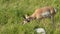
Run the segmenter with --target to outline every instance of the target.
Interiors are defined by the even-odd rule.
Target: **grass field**
[[[37,25],[37,27],[41,27],[45,29],[47,34],[60,34],[60,0],[0,0],[0,34],[36,34],[34,33],[35,31],[34,29]],[[34,20],[24,25],[23,25],[20,23],[24,20],[22,16],[26,14],[27,14],[31,15],[34,11],[36,8],[40,8],[45,6],[52,6],[56,8],[57,10],[57,12],[54,18],[55,18],[54,22],[55,20],[55,25],[54,23],[55,27],[53,30],[52,25],[50,19],[48,19],[48,18],[44,20],[45,19],[41,20],[38,24],[36,20]]]

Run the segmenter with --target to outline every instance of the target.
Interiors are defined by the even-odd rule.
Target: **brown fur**
[[[28,19],[29,21],[35,19],[39,19],[44,18],[41,14],[49,11],[49,12],[51,16],[50,17],[55,15],[55,11],[53,7],[49,6],[45,7],[44,7],[36,9],[34,13],[33,14],[29,16],[25,16],[26,18],[25,22],[26,20],[28,23]]]
[[[55,13],[55,11],[53,7],[47,6],[49,7],[44,7],[36,9],[35,12],[29,17],[35,18],[39,19],[37,18],[43,18],[43,17],[39,15],[41,14],[49,10],[50,10],[51,15],[54,15]]]

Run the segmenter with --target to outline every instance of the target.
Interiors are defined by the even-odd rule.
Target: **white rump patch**
[[[57,11],[54,7],[55,13],[57,12]]]
[[[50,12],[48,11],[45,12],[41,14],[43,17],[49,17],[50,16]]]

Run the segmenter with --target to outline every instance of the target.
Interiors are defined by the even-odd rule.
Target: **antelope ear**
[[[25,16],[25,18],[28,18],[29,17],[27,13]]]
[[[29,17],[27,13],[26,15],[23,16],[24,19],[27,19]]]

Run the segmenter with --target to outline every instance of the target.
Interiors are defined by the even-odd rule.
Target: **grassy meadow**
[[[60,34],[60,0],[0,0],[0,34],[36,34],[34,28],[36,27],[40,27],[45,29],[47,34]],[[40,8],[45,6],[52,6],[57,9],[57,12],[54,18],[55,18],[54,21],[55,21],[54,26],[55,24],[55,28],[53,29],[50,19],[46,18],[47,19],[43,19],[39,22],[36,20],[34,20],[24,25],[22,25],[22,21],[24,20],[23,15],[27,14],[31,15],[35,10],[36,8]],[[38,22],[38,23],[37,24],[37,22]]]

